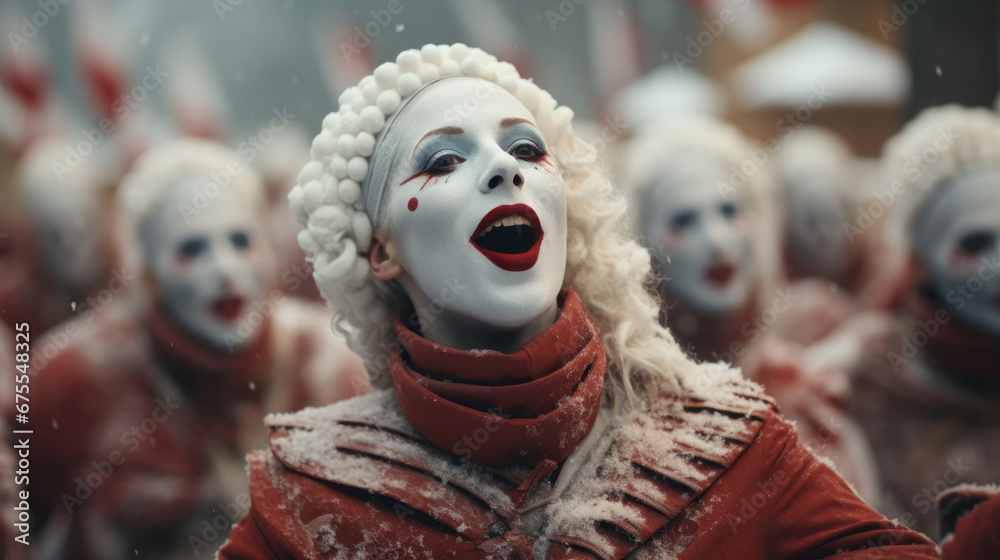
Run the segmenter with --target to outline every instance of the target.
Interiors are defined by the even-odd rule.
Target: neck
[[[522,326],[510,328],[502,328],[459,314],[444,311],[435,314],[430,306],[420,306],[421,310],[416,312],[422,335],[429,340],[446,347],[461,350],[489,350],[509,354],[516,352],[526,343],[554,324],[559,314],[557,302],[553,301],[550,307],[533,320]]]

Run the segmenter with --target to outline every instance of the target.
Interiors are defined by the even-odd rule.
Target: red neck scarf
[[[391,371],[402,412],[411,425],[432,443],[445,450],[480,462],[499,467],[511,465],[533,466],[544,460],[562,461],[593,427],[600,405],[606,368],[606,358],[597,327],[573,290],[565,290],[559,297],[561,308],[556,322],[512,354],[481,350],[461,351],[431,342],[408,328],[399,317],[394,324],[406,354],[396,351],[391,356]]]
[[[922,331],[928,335],[923,351],[930,361],[942,367],[946,376],[975,389],[995,390],[1000,389],[1000,340],[982,334],[960,323],[953,315],[949,314],[950,320],[942,324],[934,316],[943,309],[920,294],[910,294],[906,302],[912,318],[917,322],[912,332]],[[934,331],[927,332],[935,324],[939,329],[936,334],[930,335]]]
[[[270,367],[272,362],[271,347],[271,321],[265,316],[256,340],[245,348],[231,353],[225,350],[216,350],[208,347],[180,328],[160,306],[149,315],[147,326],[154,352],[173,380],[194,404],[208,412],[221,413],[225,411],[226,404],[242,400],[260,400],[265,391]]]
[[[759,290],[755,287],[750,293],[743,307],[730,314],[719,317],[708,317],[683,305],[677,301],[670,307],[663,310],[666,316],[665,324],[671,331],[681,346],[690,355],[699,361],[728,361],[739,362],[738,358],[746,353],[748,336],[742,329],[749,324],[758,310]],[[681,327],[684,316],[695,321],[695,330],[692,334]],[[741,344],[736,355],[732,352],[733,342]]]

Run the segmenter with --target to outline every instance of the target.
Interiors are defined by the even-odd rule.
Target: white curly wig
[[[136,162],[133,168],[122,181],[117,198],[119,226],[127,243],[126,248],[126,266],[140,271],[143,261],[137,243],[143,224],[177,184],[188,181],[204,181],[201,192],[206,195],[207,204],[211,204],[216,185],[221,190],[232,190],[255,211],[262,212],[265,204],[264,186],[259,174],[234,151],[220,143],[194,138],[184,138],[164,144],[143,154]],[[226,186],[218,185],[212,174],[229,178]]]
[[[989,167],[1000,168],[1000,118],[987,108],[969,108],[951,104],[926,109],[889,140],[883,150],[883,185],[896,194],[892,207],[891,230],[894,240],[907,246],[913,219],[933,193],[950,179],[966,171]]]
[[[568,219],[567,262],[564,286],[574,289],[599,326],[608,357],[608,389],[632,397],[634,387],[651,378],[665,380],[674,391],[682,392],[682,380],[691,366],[668,331],[657,323],[657,303],[642,287],[650,271],[650,256],[631,238],[625,224],[626,204],[598,168],[592,148],[575,135],[571,125],[572,113],[531,81],[521,78],[514,66],[473,47],[454,45],[430,45],[400,53],[395,62],[386,63],[339,96],[340,110],[328,115],[312,146],[312,160],[301,169],[298,185],[288,194],[295,219],[304,226],[297,240],[314,266],[314,280],[335,314],[333,327],[347,338],[351,347],[361,356],[375,388],[392,388],[388,367],[390,351],[400,346],[393,328],[394,319],[411,305],[405,295],[389,283],[373,279],[366,254],[372,240],[372,222],[378,223],[378,212],[367,213],[366,201],[378,198],[365,191],[370,162],[385,126],[408,99],[430,82],[449,75],[471,76],[496,84],[512,94],[532,113],[566,182]]]
[[[775,271],[780,270],[777,221],[775,215],[774,177],[769,160],[771,156],[762,147],[742,134],[736,127],[721,120],[709,117],[694,117],[662,126],[635,137],[625,148],[622,163],[622,173],[633,206],[636,210],[644,208],[646,199],[656,182],[674,164],[694,154],[713,156],[727,166],[730,180],[724,185],[714,185],[722,198],[741,192],[757,216],[754,243],[758,250],[758,273],[761,279],[760,294],[769,293],[778,280]],[[631,217],[634,230],[640,233],[643,217],[637,210]]]

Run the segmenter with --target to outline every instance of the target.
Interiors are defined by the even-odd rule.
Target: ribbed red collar
[[[1000,374],[997,369],[1000,362],[1000,340],[984,335],[963,324],[953,315],[943,323],[938,320],[938,313],[945,308],[931,302],[923,295],[912,293],[906,299],[907,307],[916,323],[914,333],[922,329],[928,336],[924,350],[928,359],[934,363],[943,367],[947,376],[974,389],[992,391],[1000,390]],[[938,330],[933,332],[935,325]]]
[[[147,328],[152,346],[156,356],[179,387],[198,406],[216,412],[223,412],[217,408],[239,400],[259,400],[264,392],[272,362],[271,325],[269,318],[265,317],[254,342],[239,351],[229,352],[208,347],[177,326],[165,311],[158,307],[147,318]]]
[[[532,466],[543,460],[562,461],[593,426],[600,404],[606,370],[606,357],[597,326],[573,291],[567,289],[559,296],[560,312],[556,322],[512,354],[489,351],[465,351],[449,348],[427,340],[406,326],[401,317],[396,320],[395,329],[405,350],[392,352],[390,368],[403,414],[411,425],[438,447],[473,460],[500,467],[514,464]]]

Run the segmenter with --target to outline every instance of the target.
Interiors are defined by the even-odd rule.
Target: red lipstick
[[[537,261],[544,233],[537,215],[530,207],[524,204],[498,206],[492,210],[483,218],[470,238],[469,242],[488,259],[501,269],[514,272],[524,271],[532,268]],[[499,251],[496,243],[492,243],[486,237],[491,235],[503,235],[492,231],[490,226],[496,226],[497,221],[517,215],[527,221],[527,225],[501,226],[499,227],[513,229],[515,239],[508,248]],[[533,235],[534,239],[530,246],[524,247],[524,240],[530,241],[532,237],[524,237]]]

